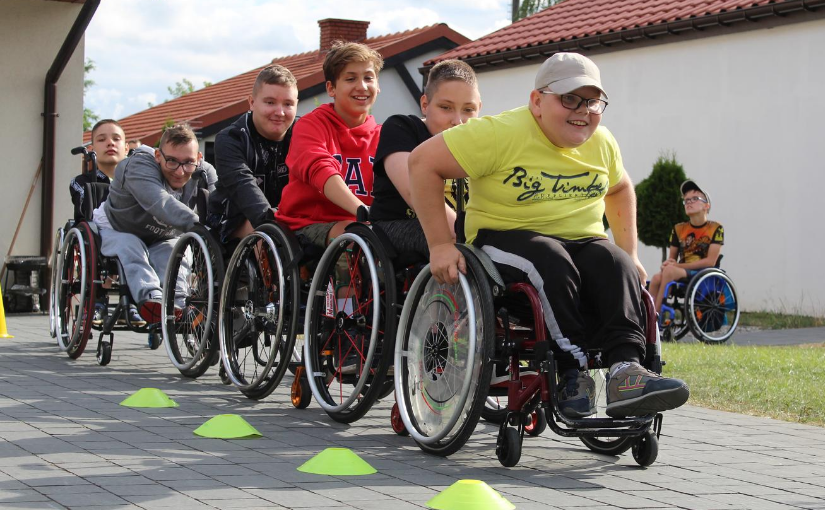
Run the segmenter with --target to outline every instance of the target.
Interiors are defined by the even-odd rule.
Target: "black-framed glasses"
[[[588,111],[593,114],[601,115],[609,104],[605,101],[597,98],[583,98],[574,94],[561,94],[555,93],[547,89],[539,90],[539,92],[543,94],[549,94],[559,96],[563,107],[572,110],[577,110],[583,102],[585,103]]]
[[[185,173],[193,173],[197,168],[200,162],[181,162],[174,158],[168,157],[163,153],[162,149],[158,149],[165,162],[166,168],[171,171],[175,171],[179,168],[182,168]]]
[[[684,205],[695,202],[708,203],[707,199],[697,196],[693,196],[695,197],[689,197],[682,200]]]

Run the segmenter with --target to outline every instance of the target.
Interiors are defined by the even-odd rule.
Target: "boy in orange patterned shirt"
[[[669,282],[693,276],[700,270],[716,265],[724,240],[724,229],[720,223],[708,220],[708,215],[711,205],[710,196],[705,192],[692,180],[687,180],[681,186],[685,211],[690,221],[675,225],[671,237],[671,245],[668,259],[661,265],[661,272],[653,276],[650,285],[650,292],[655,298],[655,309],[660,310],[664,297],[664,291]]]

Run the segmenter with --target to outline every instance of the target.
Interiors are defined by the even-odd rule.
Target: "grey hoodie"
[[[178,236],[183,232],[190,230],[198,218],[194,211],[198,187],[205,176],[209,191],[214,190],[217,175],[213,166],[204,161],[181,190],[173,190],[164,178],[159,164],[155,161],[153,148],[141,144],[132,156],[123,160],[117,165],[114,178],[109,186],[109,195],[105,203],[104,209],[110,224],[115,230],[136,235],[148,245]]]

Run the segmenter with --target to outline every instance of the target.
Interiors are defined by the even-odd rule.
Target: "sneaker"
[[[135,327],[142,327],[146,325],[146,322],[139,314],[136,306],[130,305],[127,312],[130,324]],[[122,317],[117,320],[118,324],[126,324],[126,320]]]
[[[160,299],[149,299],[141,303],[139,314],[148,324],[155,324],[161,322],[162,310],[162,304]]]
[[[95,309],[93,314],[92,323],[95,326],[102,326],[106,312],[106,305],[102,303],[95,303]]]
[[[684,381],[672,378],[665,378],[646,369],[636,362],[623,362],[614,364],[611,368],[607,383],[607,405],[606,412],[609,417],[620,418],[631,416],[641,416],[678,408],[688,400],[689,394],[689,389]]]
[[[340,375],[351,375],[360,372],[362,361],[361,356],[356,348],[352,346],[352,342],[361,343],[361,351],[366,357],[368,346],[362,342],[358,342],[357,338],[364,336],[358,334],[356,330],[348,330],[348,333],[341,338],[341,350],[346,353],[346,357],[340,363],[340,367],[336,366],[336,369],[340,368]],[[335,356],[336,360],[340,357]]]
[[[565,371],[560,379],[560,384],[558,400],[559,400],[558,406],[561,413],[570,418],[580,418],[592,415],[596,413],[595,388],[595,382],[588,373],[577,369],[570,369]]]

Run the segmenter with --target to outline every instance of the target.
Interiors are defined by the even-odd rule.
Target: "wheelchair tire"
[[[304,361],[308,379],[314,398],[333,420],[343,423],[351,423],[363,417],[379,397],[390,392],[385,383],[394,350],[395,330],[395,312],[390,303],[395,301],[395,276],[392,264],[386,252],[374,236],[344,232],[326,248],[313,277],[306,308]],[[345,266],[347,275],[341,274]]]
[[[738,324],[740,313],[736,289],[731,279],[721,270],[714,268],[708,268],[701,271],[692,278],[687,288],[685,302],[685,317],[691,332],[700,342],[716,344],[725,342],[733,335]]]
[[[217,358],[219,350],[216,331],[220,292],[220,286],[224,277],[224,265],[221,247],[208,230],[199,224],[180,237],[173,248],[164,277],[162,303],[164,317],[161,322],[162,338],[166,339],[166,351],[172,363],[184,377],[196,378],[204,374]],[[183,299],[181,316],[177,317],[175,311],[178,280],[182,280],[180,287],[184,296],[177,296],[178,300]]]
[[[513,467],[517,465],[522,452],[522,438],[519,432],[518,428],[512,427],[501,427],[497,440],[496,451],[497,458],[504,467]]]
[[[649,430],[644,434],[635,439],[632,445],[632,454],[635,461],[642,467],[648,467],[654,463],[658,456],[658,439],[655,433]]]
[[[230,380],[248,398],[256,400],[265,398],[278,386],[291,361],[298,324],[298,313],[300,309],[300,275],[295,253],[290,249],[290,241],[282,227],[266,223],[240,241],[229,261],[221,292],[219,324],[219,341],[222,363]]]
[[[53,248],[51,257],[49,262],[50,272],[49,301],[49,321],[50,335],[53,339],[58,337],[58,293],[60,278],[60,267],[62,260],[61,255],[65,232],[64,228],[60,228],[56,232],[53,242]]]
[[[629,450],[638,438],[632,436],[608,437],[580,436],[581,442],[592,451],[600,454],[617,456]],[[607,393],[606,386],[607,374],[610,368],[598,368],[589,371],[590,375],[594,380],[596,384],[596,418],[608,418],[606,411],[607,404],[606,399]],[[554,419],[548,413],[547,419]]]
[[[95,287],[94,283],[97,263],[96,244],[90,228],[86,223],[82,222],[69,230],[65,237],[62,262],[60,264],[60,279],[58,293],[58,343],[71,359],[77,359],[83,352],[90,336],[94,311]]]
[[[491,423],[500,425],[506,417],[508,411],[507,406],[507,396],[496,396],[488,395],[481,413],[481,417],[486,421]]]
[[[406,299],[399,324],[395,353],[395,374],[396,396],[404,425],[424,452],[446,457],[459,450],[473,433],[485,404],[493,368],[494,330],[493,298],[489,278],[479,261],[473,257],[466,257],[467,273],[459,275],[459,284],[443,285],[437,283],[426,266],[419,273]]]

